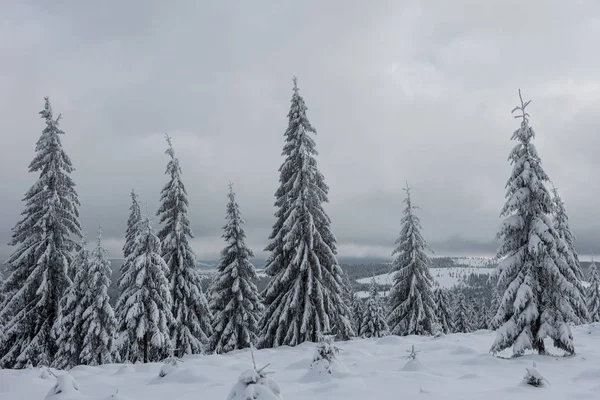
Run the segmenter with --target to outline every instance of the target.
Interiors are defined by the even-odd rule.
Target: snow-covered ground
[[[271,378],[279,384],[283,398],[287,400],[372,400],[425,399],[465,400],[542,399],[547,400],[600,399],[600,324],[574,328],[577,355],[570,357],[527,355],[517,359],[504,359],[491,356],[488,352],[494,333],[485,330],[467,334],[453,334],[438,338],[426,337],[388,337],[380,339],[357,339],[339,344],[343,349],[339,356],[340,363],[332,376],[316,376],[308,372],[316,344],[306,343],[294,348],[285,347],[255,351],[258,367],[270,363]],[[70,371],[80,389],[47,398],[53,400],[197,400],[201,399],[225,400],[240,374],[251,367],[250,351],[245,350],[223,355],[193,356],[184,358],[184,362],[164,377],[158,378],[162,363],[127,365],[114,364],[97,367],[76,367]],[[51,375],[40,379],[40,370],[0,370],[0,400],[43,400],[57,380]],[[537,388],[523,384],[522,379],[534,360],[538,369],[550,384]],[[409,362],[404,358],[413,344],[418,352],[418,362]],[[64,374],[63,370],[53,372],[57,375]]]
[[[495,270],[493,268],[473,267],[464,267],[456,266],[458,267],[444,268],[431,268],[430,272],[435,282],[442,288],[451,288],[462,283],[462,279],[468,277],[471,273],[480,274],[484,274],[488,275]],[[375,280],[378,285],[391,285],[393,282],[393,273],[391,274],[384,274],[375,276]],[[362,278],[357,280],[358,283],[365,284],[369,284],[372,278]]]

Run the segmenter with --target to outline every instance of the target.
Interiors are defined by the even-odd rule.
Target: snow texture
[[[221,260],[217,268],[218,275],[211,286],[210,292],[211,296],[210,307],[214,314],[213,325],[213,334],[210,340],[210,349],[218,354],[233,350],[246,348],[257,341],[258,326],[263,308],[261,297],[253,281],[257,279],[254,267],[250,260],[254,255],[245,242],[246,237],[242,218],[232,185],[230,186],[223,237],[227,244],[221,253]]]
[[[317,166],[315,142],[309,134],[316,132],[307,119],[305,103],[298,90],[296,78],[289,113],[289,124],[285,134],[286,140],[283,151],[285,159],[280,169],[280,186],[276,192],[276,222],[269,238],[270,242],[266,249],[270,254],[264,271],[272,278],[264,292],[266,308],[260,323],[261,333],[260,347],[294,346],[306,341],[317,341],[319,334],[333,330],[341,339],[353,336],[351,312],[345,300],[343,273],[336,256],[336,240],[331,230],[330,220],[322,205],[328,201],[328,189],[323,176]]]
[[[362,400],[367,399],[388,400],[400,398],[410,400],[422,399],[473,400],[534,400],[597,399],[600,375],[600,323],[573,327],[579,355],[571,357],[542,356],[529,353],[521,358],[510,358],[510,349],[499,354],[504,358],[494,357],[488,353],[490,343],[494,340],[494,333],[485,331],[463,334],[450,334],[437,338],[418,336],[390,336],[379,339],[355,339],[345,342],[335,342],[345,350],[336,355],[340,362],[352,369],[349,374],[328,379],[308,382],[303,379],[310,364],[315,345],[308,342],[292,348],[263,349],[255,352],[257,360],[272,364],[269,368],[273,373],[263,377],[274,379],[280,388],[274,398],[290,400]],[[238,378],[245,370],[244,381],[262,381],[254,374],[249,349],[219,355],[196,355],[183,357],[185,368],[193,373],[197,380],[193,382],[177,380],[180,371],[162,378],[157,378],[163,362],[129,365],[124,373],[118,373],[126,364],[113,364],[73,369],[70,373],[78,383],[79,389],[77,400],[172,400],[227,399],[234,384],[240,396],[246,392],[247,383],[237,386]],[[42,400],[55,383],[55,378],[39,379],[37,370],[0,369],[0,398],[8,400],[28,399]],[[537,368],[552,385],[546,388],[533,388],[522,381],[526,368],[531,367],[534,360]],[[404,370],[406,352],[413,344],[419,351],[418,358],[424,367],[420,370]],[[248,400],[247,396],[234,398]],[[64,371],[55,371],[60,376]]]
[[[39,113],[45,120],[46,126],[36,144],[36,154],[29,166],[29,173],[39,172],[39,178],[24,196],[25,209],[22,213],[23,218],[13,227],[10,245],[17,247],[7,261],[10,274],[4,286],[6,297],[0,308],[0,321],[4,321],[3,336],[0,346],[0,366],[22,368],[29,363],[35,365],[48,364],[54,357],[56,350],[55,340],[51,337],[51,330],[58,316],[59,301],[69,286],[74,275],[72,270],[73,252],[77,247],[74,241],[82,236],[79,220],[79,199],[70,173],[74,170],[71,161],[63,149],[60,137],[64,133],[59,127],[60,114],[55,120],[49,100],[46,96],[44,109]]]

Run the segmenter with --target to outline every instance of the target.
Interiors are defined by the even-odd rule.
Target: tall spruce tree
[[[588,288],[587,298],[587,302],[590,320],[590,322],[600,322],[600,276],[598,273],[597,267],[593,259],[589,269],[589,277],[588,281],[590,285]]]
[[[217,353],[224,353],[232,350],[246,348],[257,342],[258,324],[264,307],[259,292],[253,281],[257,279],[255,269],[250,260],[254,255],[250,248],[245,243],[246,237],[242,218],[232,185],[230,184],[228,196],[229,200],[226,209],[226,221],[223,236],[227,244],[221,253],[221,260],[218,266],[218,275],[211,287],[211,294],[210,307],[214,314],[213,325],[213,334],[210,341],[210,349]]]
[[[305,341],[317,342],[319,334],[334,331],[338,337],[346,339],[353,335],[351,324],[351,313],[344,299],[343,274],[336,257],[336,241],[331,229],[330,220],[322,206],[327,200],[328,188],[317,166],[315,143],[310,134],[315,132],[306,115],[307,108],[299,92],[295,78],[289,115],[289,124],[285,134],[286,142],[283,151],[285,159],[280,169],[280,185],[275,194],[277,211],[275,224],[266,250],[271,252],[266,264],[265,272],[272,277],[264,293],[266,307],[261,323],[261,346],[268,347],[283,345],[293,346]]]
[[[549,180],[541,165],[541,160],[532,141],[535,134],[529,123],[529,114],[525,113],[529,102],[524,102],[519,91],[521,102],[512,112],[518,111],[516,118],[521,119],[521,126],[512,134],[512,139],[519,141],[508,157],[514,169],[507,183],[506,202],[500,214],[505,218],[498,234],[501,244],[497,255],[501,260],[497,267],[497,291],[502,294],[499,308],[492,324],[499,327],[496,332],[496,338],[490,351],[496,353],[512,346],[515,357],[521,355],[530,348],[541,354],[545,353],[544,338],[549,337],[554,340],[554,345],[570,353],[574,352],[573,339],[569,323],[578,321],[577,312],[585,302],[572,279],[574,273],[559,252],[560,238],[550,218],[554,205],[549,192],[545,185]]]
[[[586,290],[583,284],[583,274],[574,243],[576,238],[570,228],[568,217],[564,202],[560,196],[557,188],[553,187],[552,191],[554,204],[553,213],[553,225],[559,238],[557,242],[557,250],[569,267],[565,272],[565,277],[574,287],[578,294],[576,298],[572,299],[571,303],[578,320],[574,321],[581,324],[587,322],[589,318],[585,302],[586,294]]]
[[[171,344],[169,327],[175,323],[172,313],[172,300],[168,277],[168,267],[160,255],[161,249],[161,244],[153,229],[149,218],[145,218],[139,224],[138,236],[127,260],[130,266],[121,279],[119,296],[116,307],[121,312],[117,314],[125,320],[117,323],[134,336],[127,350],[128,360],[134,362],[138,361],[147,362],[159,361],[172,354],[173,348]]]
[[[130,214],[127,222],[125,238],[125,242],[123,248],[123,254],[124,262],[120,268],[120,275],[117,282],[120,294],[124,288],[123,279],[131,265],[134,260],[129,257],[134,249],[136,240],[139,236],[140,223],[142,219],[141,210],[138,196],[133,188],[130,194],[131,199]],[[119,337],[118,351],[122,360],[126,361],[130,360],[129,353],[129,348],[131,343],[135,342],[135,332],[128,331],[126,324],[127,319],[125,313],[128,309],[127,307],[121,308],[116,306],[115,313],[118,326],[117,330]]]
[[[389,314],[388,324],[393,335],[429,335],[433,334],[434,324],[436,322],[435,307],[432,290],[433,281],[429,271],[430,260],[425,253],[427,243],[420,233],[421,227],[419,218],[415,214],[416,207],[412,203],[409,185],[404,189],[406,193],[404,215],[401,221],[401,231],[392,255],[396,255],[391,268],[395,272],[393,285],[390,291],[388,303]]]
[[[73,250],[77,248],[74,239],[82,236],[79,220],[79,199],[70,173],[74,170],[71,161],[63,149],[60,137],[64,133],[59,127],[60,114],[55,120],[49,100],[46,96],[44,109],[40,113],[45,120],[46,126],[36,144],[36,155],[29,166],[29,172],[39,172],[39,179],[27,192],[23,200],[26,204],[22,219],[14,226],[10,245],[17,247],[7,262],[10,275],[5,285],[6,298],[0,311],[0,321],[5,321],[4,339],[0,345],[0,365],[13,368],[22,368],[29,364],[48,364],[53,358],[56,351],[56,344],[50,334],[59,312],[59,301],[71,283],[69,276],[70,267],[73,260]]]
[[[181,178],[182,171],[174,151],[170,137],[166,135],[168,146],[166,153],[170,157],[165,174],[169,176],[169,180],[161,192],[161,203],[157,214],[164,226],[158,233],[162,246],[162,256],[165,261],[169,271],[169,278],[172,301],[172,312],[175,322],[171,329],[171,335],[176,355],[180,357],[186,354],[200,354],[207,343],[212,332],[211,323],[212,315],[209,309],[207,300],[201,288],[201,279],[196,267],[196,258],[188,240],[193,237],[188,216],[188,205],[187,192]]]
[[[80,249],[72,263],[76,273],[72,284],[65,293],[60,302],[60,313],[54,324],[51,333],[56,342],[57,347],[57,351],[51,363],[55,368],[64,369],[69,369],[82,363],[80,356],[83,346],[83,339],[84,335],[83,324],[84,314],[90,302],[90,297],[87,295],[89,290],[88,278],[88,274],[90,266],[90,253],[87,249],[85,239],[80,245]]]
[[[169,176],[169,180],[161,192],[158,214],[160,221],[164,226],[158,233],[162,246],[162,256],[169,269],[169,278],[175,323],[171,328],[171,335],[176,356],[180,357],[186,354],[202,354],[212,332],[211,323],[212,315],[208,307],[208,303],[202,290],[200,275],[196,267],[196,256],[190,245],[189,240],[193,236],[188,217],[188,205],[187,192],[181,178],[181,168],[170,138],[166,135],[168,147],[165,152],[169,157],[165,174]]]
[[[377,285],[373,276],[369,292],[370,292],[370,295],[366,302],[363,313],[359,335],[362,337],[372,338],[373,337],[377,338],[387,336],[389,333],[389,329],[385,317],[385,312],[379,294]]]
[[[99,227],[96,246],[91,253],[89,263],[89,269],[87,273],[87,289],[83,302],[87,305],[82,318],[81,334],[83,334],[82,348],[79,356],[81,364],[90,365],[99,365],[118,361],[115,351],[116,327],[117,323],[113,309],[109,301],[108,288],[110,284],[110,278],[112,271],[110,262],[107,258],[107,251],[102,244],[101,228]]]
[[[450,301],[447,289],[444,289],[439,288],[435,290],[434,295],[436,303],[436,313],[438,321],[444,334],[450,333],[454,331],[453,326],[454,325],[453,320]]]

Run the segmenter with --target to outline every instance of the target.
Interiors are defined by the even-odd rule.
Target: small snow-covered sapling
[[[403,358],[405,358],[411,360],[415,360],[417,357],[418,353],[420,353],[420,350],[415,350],[414,345],[412,345],[411,350],[407,350],[405,351],[409,354]]]
[[[536,387],[544,386],[544,383],[549,384],[549,383],[539,372],[536,367],[536,363],[534,361],[532,367],[526,369],[527,372],[523,378],[526,384]]]

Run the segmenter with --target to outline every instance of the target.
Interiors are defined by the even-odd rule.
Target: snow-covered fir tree
[[[139,235],[140,223],[142,219],[141,210],[138,196],[133,189],[130,194],[131,199],[130,214],[127,222],[125,238],[125,242],[123,248],[124,263],[120,266],[120,275],[117,282],[120,292],[123,290],[123,279],[133,260],[129,257],[134,249],[135,242]],[[121,357],[124,361],[130,360],[129,353],[129,347],[131,343],[135,342],[135,333],[128,330],[126,324],[127,319],[125,314],[128,310],[128,306],[122,308],[117,306],[115,309],[115,313],[118,326],[117,331],[119,335],[120,342],[118,350]]]
[[[82,317],[82,329],[83,339],[81,352],[79,356],[81,364],[90,365],[98,365],[115,362],[119,359],[115,352],[116,327],[117,323],[113,309],[109,301],[108,289],[112,272],[111,265],[107,258],[107,251],[102,244],[101,228],[99,228],[96,245],[90,254],[89,267],[87,274],[87,289],[83,302],[87,306]]]
[[[499,308],[499,303],[500,301],[496,284],[492,288],[490,309],[488,309],[487,322],[488,329],[492,329],[493,330],[497,329],[494,318]]]
[[[365,305],[363,301],[354,292],[352,299],[352,307],[351,312],[352,310],[353,329],[356,334],[359,335],[362,322]]]
[[[544,338],[552,337],[555,346],[569,353],[574,353],[573,339],[569,323],[578,321],[578,311],[586,305],[575,282],[573,271],[559,251],[561,239],[550,218],[554,205],[546,184],[549,180],[541,165],[541,160],[532,141],[535,134],[529,123],[529,116],[526,112],[527,101],[522,103],[513,110],[518,112],[517,118],[521,118],[521,125],[511,137],[518,142],[508,157],[514,169],[507,183],[506,202],[500,214],[505,218],[498,234],[501,244],[497,255],[501,260],[497,267],[497,288],[502,299],[492,325],[499,326],[490,351],[496,353],[512,346],[514,356],[522,355],[529,348],[541,354],[545,353]]]
[[[56,344],[50,333],[58,316],[59,301],[71,283],[68,275],[76,247],[74,240],[82,236],[79,220],[79,199],[70,173],[74,170],[71,161],[63,149],[60,137],[64,133],[59,127],[60,117],[54,118],[50,101],[46,96],[44,109],[40,113],[45,120],[46,126],[36,144],[36,154],[29,166],[29,172],[39,173],[39,179],[24,195],[25,209],[22,213],[23,217],[13,229],[11,244],[15,249],[7,262],[10,273],[5,285],[6,298],[0,311],[0,321],[5,321],[4,339],[0,345],[0,366],[23,369],[29,362],[34,365],[43,364],[48,365],[56,351]]]
[[[168,268],[171,295],[172,299],[172,313],[175,321],[171,328],[171,335],[176,357],[180,357],[186,354],[200,354],[207,343],[212,332],[211,323],[212,315],[209,309],[207,300],[201,288],[201,279],[196,267],[196,257],[188,241],[193,237],[188,216],[188,205],[187,192],[181,178],[182,171],[172,145],[170,137],[166,136],[168,147],[165,153],[170,157],[165,173],[169,176],[169,180],[162,190],[158,215],[164,226],[157,235],[161,241],[162,256]]]
[[[228,195],[229,200],[226,209],[226,221],[223,236],[227,244],[221,253],[221,258],[218,268],[218,275],[211,288],[211,294],[210,307],[214,314],[213,325],[213,334],[210,341],[210,349],[217,353],[224,353],[232,350],[247,348],[257,341],[258,326],[263,308],[260,295],[253,281],[257,279],[254,267],[250,260],[254,255],[246,243],[246,236],[243,226],[242,216],[231,183]]]
[[[51,331],[52,337],[56,339],[57,351],[51,363],[55,368],[66,369],[82,364],[80,357],[83,346],[83,339],[85,332],[83,329],[83,321],[85,312],[90,303],[88,276],[90,265],[90,252],[87,250],[85,241],[82,241],[80,248],[72,263],[76,273],[73,282],[65,293],[60,302],[60,313]]]
[[[459,293],[456,299],[456,303],[454,313],[454,317],[453,321],[454,327],[454,332],[467,333],[473,330],[470,313],[469,306],[465,297],[463,293]]]
[[[367,300],[364,308],[363,315],[359,332],[359,336],[369,338],[373,337],[377,338],[387,336],[389,333],[389,329],[386,320],[385,313],[381,298],[380,298],[377,285],[373,277],[370,288],[370,294]]]
[[[284,149],[285,160],[280,169],[280,186],[276,192],[276,221],[266,250],[271,252],[266,264],[265,272],[272,277],[264,293],[266,308],[261,321],[261,347],[273,347],[283,345],[293,346],[305,341],[317,341],[319,334],[333,329],[338,337],[346,339],[353,335],[350,310],[344,300],[342,270],[336,258],[336,241],[331,229],[330,219],[323,208],[323,203],[327,202],[328,188],[317,166],[315,143],[310,134],[316,132],[307,118],[305,103],[298,90],[296,78],[295,80]]]
[[[587,296],[587,302],[589,314],[590,322],[600,322],[600,276],[598,272],[597,267],[593,259],[589,269],[589,278],[588,280],[589,284]]]
[[[123,251],[124,259],[127,259],[133,250],[135,244],[135,240],[139,232],[139,224],[142,219],[141,210],[138,196],[133,188],[130,194],[131,199],[130,214],[127,222],[125,238],[125,242],[123,247]],[[124,271],[125,265],[124,263],[120,271]]]
[[[429,259],[425,252],[427,244],[420,232],[421,228],[420,221],[414,211],[418,208],[413,205],[409,185],[404,189],[406,193],[404,215],[401,221],[401,231],[392,255],[397,257],[393,260],[392,269],[395,273],[393,285],[390,291],[388,303],[389,314],[388,323],[392,334],[399,335],[429,335],[433,334],[433,325],[436,321],[435,306],[432,290],[433,281],[429,271]]]
[[[439,288],[435,290],[434,295],[436,303],[436,313],[437,319],[444,334],[450,333],[454,331],[453,325],[454,326],[450,300],[449,298],[448,291],[445,289]]]
[[[159,361],[172,354],[173,348],[171,344],[169,327],[175,323],[172,313],[172,300],[168,277],[168,267],[160,255],[161,244],[153,229],[149,218],[145,218],[139,224],[139,232],[127,261],[130,266],[120,281],[120,293],[116,307],[120,311],[118,315],[124,317],[125,321],[118,321],[119,326],[123,326],[127,331],[132,333],[133,339],[129,344],[127,353],[129,361],[134,362],[138,361],[147,362]]]
[[[566,278],[574,287],[578,294],[578,299],[572,302],[572,307],[578,318],[579,319],[573,322],[584,323],[588,321],[589,317],[585,303],[577,300],[586,298],[586,289],[583,285],[583,274],[577,253],[575,249],[575,236],[571,230],[564,202],[559,194],[558,189],[554,187],[552,190],[554,204],[553,213],[553,225],[560,240],[557,241],[557,250],[567,264],[569,269],[564,272]]]

